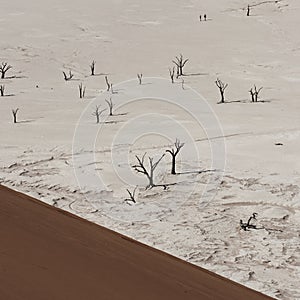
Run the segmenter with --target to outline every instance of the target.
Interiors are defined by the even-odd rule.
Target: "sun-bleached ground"
[[[7,97],[0,97],[0,183],[11,187],[163,250],[279,299],[298,299],[300,295],[298,280],[300,273],[299,211],[300,205],[299,162],[300,112],[299,91],[300,72],[299,59],[300,42],[297,31],[300,5],[296,0],[268,1],[253,7],[251,17],[244,16],[248,1],[237,0],[211,1],[147,1],[67,1],[27,2],[16,0],[2,3],[0,58],[13,66],[1,84],[5,84]],[[146,78],[139,91],[141,98],[153,80],[149,77],[168,77],[168,68],[172,66],[172,59],[181,52],[188,59],[184,80],[187,89],[193,88],[208,101],[220,122],[226,141],[226,169],[196,173],[211,168],[210,148],[205,133],[189,115],[178,107],[148,99],[123,107],[102,126],[94,148],[87,146],[76,150],[74,157],[79,157],[79,172],[85,172],[91,163],[108,184],[107,190],[102,191],[98,188],[81,190],[75,177],[72,150],[74,132],[81,113],[90,104],[85,124],[94,131],[98,129],[92,113],[98,97],[105,93],[104,73],[115,84],[132,79],[141,71]],[[192,142],[186,142],[180,156],[179,170],[183,173],[174,177],[164,175],[169,168],[169,156],[165,157],[157,174],[157,181],[178,183],[165,190],[159,187],[145,192],[146,181],[139,187],[137,205],[129,205],[124,202],[128,186],[112,167],[111,142],[123,128],[144,113],[169,115],[188,128]],[[170,128],[170,135],[166,137],[157,136],[157,125],[153,133],[139,138],[127,149],[129,162],[134,163],[135,154],[142,155],[145,151],[150,155],[163,154],[177,134],[172,129],[173,123],[166,120],[160,127]],[[258,212],[258,224],[272,230],[240,231],[239,220],[246,220],[254,212]],[[220,105],[218,91],[214,82],[218,76],[230,85],[226,92],[227,103]],[[212,177],[218,183],[208,188],[208,193],[216,197],[205,206],[200,205],[203,190]],[[260,103],[250,103],[249,90],[252,85],[263,86]],[[87,87],[85,99],[78,99],[78,85],[81,81]],[[19,124],[12,124],[11,109],[19,107]],[[116,94],[111,95],[114,102],[121,95],[130,95],[130,89],[119,90],[116,86]],[[62,76],[62,71],[72,70],[75,79],[66,83]],[[89,77],[89,65],[95,59],[97,76]],[[190,150],[194,146],[199,152],[199,161],[190,157]],[[156,212],[145,209],[150,202],[156,203]],[[199,13],[208,15],[208,21],[199,23]],[[114,139],[114,150],[125,146]],[[90,153],[95,154],[95,161],[90,161]],[[143,221],[137,223],[138,215],[142,214]],[[173,89],[180,88],[180,80]],[[136,217],[130,222],[131,212]],[[254,5],[262,2],[249,2]]]

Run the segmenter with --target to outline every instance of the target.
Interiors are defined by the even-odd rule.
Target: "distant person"
[[[250,16],[250,5],[248,5],[247,10],[247,16]]]
[[[201,23],[202,19],[202,16],[201,15],[199,17]]]
[[[204,21],[208,20],[207,19],[207,17],[205,13],[204,15]]]

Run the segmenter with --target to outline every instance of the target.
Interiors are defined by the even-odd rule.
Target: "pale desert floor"
[[[296,0],[266,1],[223,0],[189,1],[168,0],[160,1],[117,0],[111,1],[32,1],[11,0],[1,4],[0,31],[0,62],[5,61],[14,66],[0,82],[5,85],[6,97],[0,97],[0,183],[8,186],[112,229],[279,299],[300,299],[300,253],[300,161],[298,157],[300,142],[300,72],[299,57],[300,53],[299,24],[300,3]],[[177,95],[184,93],[184,103],[189,103],[189,90],[194,89],[206,99],[219,122],[225,137],[226,151],[219,164],[226,160],[226,168],[213,168],[210,145],[204,130],[190,115],[195,111],[185,111],[179,106],[162,100],[142,99],[157,80]],[[145,191],[147,183],[142,176],[134,174],[130,168],[136,156],[146,152],[153,157],[163,153],[177,136],[185,143],[178,159],[179,174],[175,176],[165,175],[170,169],[170,156],[165,156],[155,176],[158,183],[176,183],[165,190],[158,188]],[[118,108],[114,117],[108,117],[105,111],[98,126],[92,114],[95,105],[101,104],[105,108],[104,98],[109,97],[116,103],[123,97],[141,99]],[[179,78],[173,85],[169,82],[168,71],[174,57],[181,53],[189,60],[185,68],[184,91]],[[82,121],[85,138],[92,136],[96,146],[87,144],[72,148],[75,129],[82,113],[86,109]],[[74,165],[83,178],[95,170],[105,181],[106,187],[78,182],[74,172]],[[258,226],[270,229],[240,231],[239,220],[246,220],[254,212],[258,213]],[[214,82],[218,76],[229,85],[226,91],[227,104],[218,104],[219,94]],[[137,203],[131,206],[123,200],[127,197],[126,188],[133,189],[135,184],[139,184]],[[260,102],[251,104],[248,90],[255,84],[262,88]],[[104,77],[105,73],[114,84],[115,94],[107,94]],[[86,98],[78,99],[78,85],[82,82],[86,87]],[[62,70],[74,72],[74,80],[63,81]],[[19,108],[18,123],[13,125],[11,112],[12,108]],[[89,76],[89,65],[94,58],[96,62],[96,76]],[[144,73],[144,85],[138,86],[136,73]],[[253,5],[251,17],[245,17],[247,3]],[[189,133],[181,134],[174,125],[174,120]],[[221,147],[223,139],[217,134],[212,140]],[[208,15],[208,21],[199,22],[199,13]],[[117,158],[126,153],[126,160],[112,160],[112,152]],[[137,139],[130,145],[126,144],[127,135]],[[199,152],[199,160],[192,156],[192,149]],[[128,171],[128,178],[122,177]]]

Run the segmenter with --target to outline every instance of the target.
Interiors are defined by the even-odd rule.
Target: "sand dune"
[[[209,272],[139,243],[131,239],[62,211],[51,207],[29,197],[0,186],[0,197],[1,201],[0,210],[2,251],[0,255],[1,261],[0,281],[1,279],[0,296],[3,299],[136,299],[272,299],[263,295]]]

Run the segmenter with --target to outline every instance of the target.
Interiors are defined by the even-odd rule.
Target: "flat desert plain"
[[[300,135],[300,58],[299,22],[300,4],[298,0],[266,1],[222,0],[198,1],[159,0],[149,1],[128,0],[98,1],[94,0],[36,1],[10,0],[1,4],[0,31],[0,61],[12,66],[0,81],[4,91],[0,99],[0,183],[183,259],[278,299],[300,299],[300,293],[300,195],[299,157]],[[176,138],[184,144],[177,157],[177,175],[170,175],[171,155],[165,150],[173,150]],[[160,160],[153,173],[154,187],[146,189],[148,180],[139,167],[134,167],[143,156],[146,170]],[[225,91],[225,103],[220,103],[220,95],[216,82],[217,78],[228,85]],[[176,58],[181,58],[188,59],[183,69],[183,76],[176,77]],[[254,213],[253,228],[241,229],[240,220],[245,223]],[[257,102],[252,102],[249,90],[261,89]],[[112,101],[114,110],[111,117],[106,100]],[[95,60],[95,75],[91,76],[90,64]],[[64,80],[63,72],[74,75],[70,80]],[[79,97],[79,85],[86,91],[84,97]],[[12,110],[17,110],[17,122],[13,123]],[[134,195],[135,203],[129,200],[127,189]],[[169,78],[174,66],[174,84]],[[105,77],[112,86],[108,92]],[[136,75],[143,74],[141,85]],[[99,124],[94,114],[99,111]],[[250,4],[250,16],[245,15]]]

